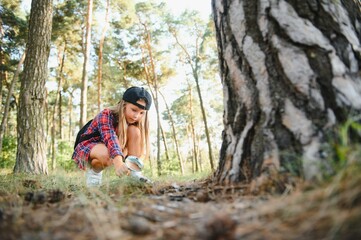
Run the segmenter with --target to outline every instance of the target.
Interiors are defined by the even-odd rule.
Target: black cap
[[[133,104],[144,110],[149,110],[152,103],[152,99],[150,94],[142,87],[130,87],[124,92],[123,96],[123,100]],[[146,105],[144,106],[136,102],[140,99],[144,99],[146,103]]]

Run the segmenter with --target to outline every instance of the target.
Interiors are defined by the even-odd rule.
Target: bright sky
[[[191,10],[195,10],[199,11],[206,20],[211,13],[211,0],[156,0],[154,1],[161,2],[166,2],[168,6],[175,15],[178,15],[187,9]],[[22,3],[23,7],[27,10],[30,11],[31,1],[32,0],[23,0]]]
[[[211,13],[211,0],[158,0],[156,1],[162,2],[166,2],[168,6],[173,12],[176,15],[178,15],[187,9],[191,10],[195,10],[199,11],[204,18],[207,19]]]

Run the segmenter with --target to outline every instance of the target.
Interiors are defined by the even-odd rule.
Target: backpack
[[[91,120],[86,123],[79,131],[77,134],[75,143],[74,145],[74,149],[75,149],[77,145],[81,142],[89,139],[93,137],[100,136],[100,133],[98,131],[82,136],[81,135],[86,132],[89,126],[93,120],[92,118]]]

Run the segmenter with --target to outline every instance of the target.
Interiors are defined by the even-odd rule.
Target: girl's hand
[[[130,170],[128,168],[124,163],[121,156],[118,156],[113,159],[113,163],[115,168],[115,172],[117,176],[129,175],[130,174]]]

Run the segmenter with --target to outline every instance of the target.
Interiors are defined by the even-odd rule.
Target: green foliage
[[[0,168],[11,168],[15,165],[17,146],[17,142],[16,137],[10,136],[5,136],[3,139],[3,143],[1,157],[0,164]]]
[[[162,175],[172,175],[179,174],[180,172],[180,168],[177,156],[176,156],[174,152],[174,154],[170,154],[170,160],[168,161],[163,161],[162,164]]]
[[[71,158],[73,151],[73,143],[68,141],[59,141],[57,150],[56,158],[57,166],[65,170],[73,170],[77,167],[76,166],[74,162]]]
[[[302,168],[303,170],[302,163],[302,158],[298,155],[293,152],[286,150],[282,151],[281,150],[282,159],[281,168],[281,172],[285,172],[289,173],[293,176],[298,176],[298,177],[302,175]]]
[[[19,49],[17,48],[24,46],[27,34],[27,22],[23,19],[14,13],[14,9],[12,9],[11,6],[7,6],[11,8],[9,8],[0,5],[0,14],[2,22],[2,29],[4,30],[2,40],[2,50],[8,54],[16,53]]]
[[[359,146],[359,141],[353,142],[352,136],[355,136],[355,139],[360,139],[361,131],[361,124],[356,120],[349,118],[344,124],[340,126],[338,132],[338,136],[333,144],[334,152],[334,157],[332,163],[333,167],[336,172],[340,169],[344,167],[350,162],[354,161],[356,159],[361,157],[361,150]]]
[[[68,42],[75,41],[73,42],[80,41],[81,31],[82,31],[81,26],[83,19],[82,10],[84,7],[83,2],[81,1],[68,0],[55,5],[53,12],[54,12],[52,31],[52,41],[57,41],[62,42],[65,40]]]

